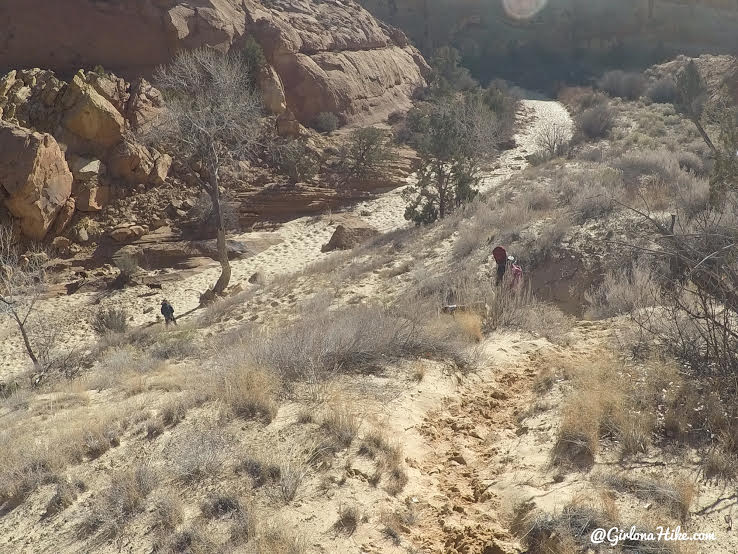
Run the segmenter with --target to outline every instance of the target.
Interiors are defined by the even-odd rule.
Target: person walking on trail
[[[496,276],[496,280],[495,285],[500,286],[504,277],[506,271],[507,261],[508,257],[505,248],[498,246],[493,249],[492,254],[495,261],[497,265]]]
[[[174,316],[174,309],[170,303],[166,300],[163,300],[161,306],[161,313],[164,317],[166,326],[167,326],[171,323],[178,325]]]

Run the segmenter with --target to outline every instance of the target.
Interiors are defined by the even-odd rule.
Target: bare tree
[[[213,289],[213,294],[222,294],[230,280],[231,270],[228,256],[221,198],[219,172],[225,164],[248,157],[253,154],[260,135],[261,102],[254,90],[247,63],[237,54],[224,55],[209,48],[180,52],[169,66],[158,68],[154,76],[154,82],[163,91],[167,108],[146,133],[145,140],[168,152],[187,166],[210,197],[217,230],[217,246],[222,272]]]
[[[0,227],[0,316],[7,316],[15,322],[22,337],[28,355],[36,368],[41,366],[39,359],[31,343],[28,332],[29,318],[33,312],[41,295],[45,291],[43,263],[45,257],[39,252],[31,252],[25,255],[21,255],[13,240],[14,236],[10,227],[4,225]]]
[[[569,129],[561,123],[553,121],[547,121],[540,129],[535,138],[535,142],[538,149],[550,158],[565,155],[569,144],[570,134]]]

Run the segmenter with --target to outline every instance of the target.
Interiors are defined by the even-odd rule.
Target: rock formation
[[[327,252],[335,250],[345,250],[350,249],[380,234],[377,230],[369,227],[361,227],[357,226],[353,227],[338,225],[328,243],[321,248],[321,252]]]
[[[21,219],[21,228],[25,236],[36,239],[44,238],[50,229],[53,235],[62,232],[73,218],[74,212],[99,212],[110,199],[113,181],[120,183],[161,185],[167,177],[172,161],[170,157],[133,141],[129,132],[147,125],[163,106],[159,93],[144,80],[138,80],[133,85],[112,75],[80,71],[68,82],[59,79],[51,70],[12,70],[0,79],[0,119],[2,142],[0,156],[0,182],[6,190],[5,204],[13,215]]]
[[[207,45],[223,50],[239,48],[246,36],[253,36],[260,44],[270,65],[257,79],[269,109],[278,114],[288,107],[302,123],[309,124],[320,112],[333,112],[346,122],[377,121],[395,110],[408,108],[413,91],[424,84],[423,73],[428,68],[417,50],[409,45],[402,32],[382,24],[352,0],[277,0],[262,4],[251,0],[178,0],[95,2],[84,0],[6,0],[0,4],[0,20],[4,29],[0,42],[0,68],[45,67],[68,75],[83,67],[103,66],[128,77],[149,73],[156,66],[170,60],[179,49]],[[94,132],[107,142],[113,141],[120,120],[107,110],[112,117],[93,130],[85,115],[85,106],[81,105],[68,122],[75,132],[87,135]],[[108,108],[96,95],[89,95],[84,98],[96,108]],[[91,83],[103,99],[107,95]],[[79,81],[73,81],[73,86],[83,86]]]
[[[73,178],[58,143],[51,135],[36,132],[11,124],[0,121],[0,186],[0,198],[5,197],[5,204],[11,214],[20,220],[21,230],[27,237],[38,240],[44,237],[62,208],[70,197]]]

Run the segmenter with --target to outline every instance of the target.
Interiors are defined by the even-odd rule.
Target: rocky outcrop
[[[166,180],[172,161],[170,157],[133,141],[131,131],[146,127],[164,106],[160,93],[142,78],[130,84],[114,75],[80,71],[68,82],[61,80],[50,70],[12,70],[0,79],[0,119],[30,135],[35,131],[49,134],[61,157],[70,167],[73,175],[72,202],[61,199],[63,218],[51,228],[52,235],[61,232],[71,221],[70,206],[80,212],[98,212],[110,201],[114,184],[161,185]],[[33,224],[29,218],[28,209],[19,207],[32,202],[19,203],[13,199],[16,217],[23,217],[28,221],[23,227],[24,234],[36,238],[45,234],[57,211],[48,207],[43,209],[43,217],[33,215]],[[54,193],[54,203],[59,195]]]
[[[334,112],[345,122],[376,121],[393,111],[408,108],[413,91],[424,84],[423,73],[428,68],[417,50],[409,45],[402,32],[382,24],[352,0],[272,0],[262,3],[251,0],[205,0],[141,2],[137,0],[118,0],[114,2],[27,0],[6,0],[0,4],[0,20],[4,27],[0,51],[0,67],[48,67],[63,73],[72,73],[81,66],[92,67],[100,65],[129,77],[148,73],[155,67],[170,60],[179,49],[208,45],[224,51],[239,47],[246,36],[253,35],[262,47],[270,65],[258,79],[267,108],[278,114],[288,107],[303,124],[309,124],[320,112]],[[122,111],[113,99],[117,91],[113,86],[108,94],[96,87],[98,94]],[[113,120],[100,129],[107,136],[116,132]],[[91,130],[76,119],[73,126],[78,132]]]
[[[338,225],[328,243],[321,248],[321,252],[327,252],[335,250],[345,250],[350,249],[380,234],[376,229],[365,227],[350,227],[342,225]]]
[[[38,240],[43,239],[60,211],[70,197],[73,178],[58,143],[51,135],[36,132],[11,124],[0,121],[0,188],[4,189],[4,202],[10,213],[20,220],[21,230],[28,237]]]

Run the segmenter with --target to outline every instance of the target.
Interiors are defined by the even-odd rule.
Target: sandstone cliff
[[[274,112],[281,109],[280,94],[284,93],[286,106],[304,123],[309,123],[321,112],[334,112],[346,122],[377,121],[396,109],[408,109],[413,91],[424,84],[423,72],[428,68],[417,50],[409,45],[402,32],[382,24],[352,0],[277,0],[262,4],[249,0],[119,0],[104,2],[85,0],[5,0],[0,5],[0,71],[19,68],[42,67],[69,74],[82,67],[102,66],[128,77],[148,73],[157,65],[167,62],[180,49],[206,45],[225,50],[238,47],[247,35],[253,35],[261,45],[272,67],[259,81]]]

